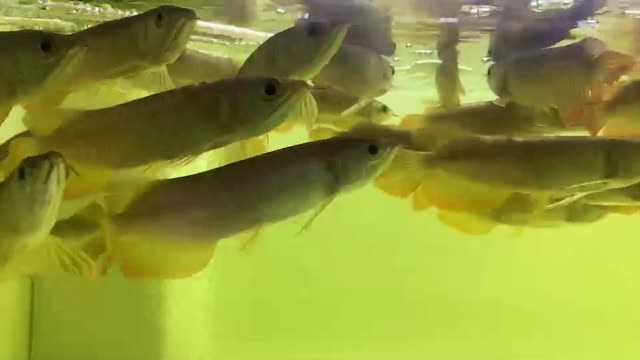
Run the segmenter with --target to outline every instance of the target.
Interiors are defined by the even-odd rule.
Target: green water
[[[595,225],[526,231],[521,236],[504,227],[486,236],[464,236],[440,224],[432,212],[415,213],[408,203],[392,198],[370,186],[338,198],[303,235],[295,236],[309,214],[264,229],[248,254],[239,250],[239,243],[231,239],[223,242],[207,270],[189,280],[152,282],[125,280],[116,271],[98,282],[65,277],[0,282],[0,360],[8,360],[327,360],[428,359],[451,360],[637,360],[640,356],[640,260],[640,232],[636,217],[612,216]],[[421,112],[425,105],[438,101],[432,73],[412,77],[399,72],[392,91],[380,99],[400,115]],[[473,70],[460,72],[467,91],[464,102],[493,99],[485,80],[486,65],[480,61],[487,48],[486,36],[477,41],[460,45],[460,64]],[[419,59],[414,50],[434,47],[436,38],[425,38],[405,47],[406,41],[398,41],[399,65]],[[254,27],[269,32],[290,26],[292,14],[279,17],[269,11]],[[250,51],[250,45],[193,45],[243,56]],[[304,141],[302,132],[274,138],[277,147]],[[10,123],[19,124],[18,113]]]

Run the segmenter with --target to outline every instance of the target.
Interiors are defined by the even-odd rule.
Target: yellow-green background
[[[339,198],[300,237],[295,235],[306,218],[297,218],[265,229],[249,253],[239,252],[237,240],[223,241],[209,269],[189,280],[150,282],[124,280],[117,272],[96,282],[64,277],[0,282],[0,360],[135,360],[375,360],[379,359],[502,360],[636,360],[640,358],[640,234],[637,217],[615,216],[593,226],[527,231],[521,237],[505,227],[487,236],[476,237],[461,235],[439,223],[432,212],[415,213],[408,204],[368,187]],[[437,99],[432,75],[411,78],[399,72],[395,90],[382,98],[398,114],[416,113]],[[467,92],[464,101],[492,99],[484,78],[486,67],[480,60],[486,50],[486,38],[479,42],[462,45],[460,63],[474,70],[462,73]],[[406,41],[398,41],[399,65],[411,62],[413,50],[433,47],[433,39],[405,47]],[[261,24],[269,31],[287,27],[291,18],[284,16],[281,21]],[[278,146],[305,140],[300,133],[275,139]]]

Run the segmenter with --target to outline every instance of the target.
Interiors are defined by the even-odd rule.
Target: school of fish
[[[64,34],[41,30],[0,31],[0,125],[18,105],[24,109],[22,121],[26,129],[0,146],[0,276],[34,276],[60,272],[95,280],[117,269],[128,279],[177,279],[190,277],[208,267],[221,240],[234,239],[246,250],[267,226],[302,215],[307,217],[300,231],[305,231],[340,195],[372,185],[388,197],[408,200],[415,211],[434,211],[442,224],[468,235],[487,235],[500,225],[519,229],[592,224],[612,214],[633,214],[640,210],[640,87],[634,54],[610,49],[606,41],[590,35],[563,45],[578,22],[595,14],[599,7],[593,0],[548,12],[505,8],[490,38],[486,90],[496,96],[493,101],[466,103],[458,62],[459,25],[450,21],[439,27],[434,87],[441,104],[401,118],[378,98],[398,87],[391,57],[396,51],[389,14],[381,4],[361,3],[345,6],[329,1],[304,1],[308,15],[264,40],[243,62],[189,47],[198,18],[193,10],[171,5],[160,6],[133,16],[99,23],[74,33]],[[65,103],[77,93],[116,85],[145,94],[104,106],[69,106]],[[269,133],[288,133],[301,126],[310,141],[270,150]],[[448,19],[461,7],[432,7],[429,12]],[[221,155],[222,162],[209,162],[211,151]],[[185,174],[180,171],[197,163],[197,171]],[[519,28],[508,22],[519,18]]]

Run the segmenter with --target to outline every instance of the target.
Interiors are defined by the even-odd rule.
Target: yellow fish
[[[25,158],[9,177],[0,184],[0,255],[0,266],[5,273],[24,275],[38,274],[49,270],[52,265],[65,271],[88,276],[95,274],[94,263],[84,254],[69,247],[58,238],[48,235],[56,222],[59,208],[61,204],[69,169],[60,153],[51,152],[41,155]]]
[[[245,232],[252,232],[255,238],[260,227],[281,221],[314,209],[313,215],[303,228],[308,228],[313,220],[340,194],[363,186],[386,166],[393,154],[396,145],[381,141],[343,136],[334,138],[292,146],[191,176],[160,181],[152,185],[129,203],[125,210],[114,215],[105,223],[105,233],[108,252],[107,269],[112,262],[119,265],[125,276],[136,278],[178,278],[190,276],[204,268],[211,259],[217,241]]]

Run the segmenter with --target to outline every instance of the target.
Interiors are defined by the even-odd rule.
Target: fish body
[[[238,76],[271,76],[288,79],[309,80],[316,76],[337,52],[343,41],[349,25],[342,25],[332,26],[323,22],[308,22],[295,25],[275,34],[256,48],[244,62],[238,72]]]
[[[612,139],[582,136],[563,136],[561,137],[540,137],[520,138],[490,137],[454,140],[438,148],[431,154],[425,155],[426,163],[431,166],[476,182],[497,186],[519,192],[539,192],[574,193],[598,191],[631,185],[640,181],[640,167],[635,160],[640,154],[640,141],[628,139]]]
[[[395,70],[388,61],[382,56],[366,48],[354,45],[347,45],[343,44],[337,52],[313,80],[315,84],[321,87],[329,87],[356,97],[365,99],[369,99],[381,96],[391,89]]]

